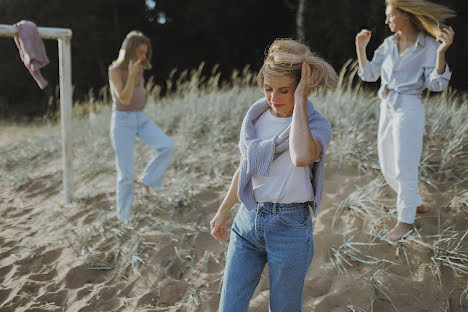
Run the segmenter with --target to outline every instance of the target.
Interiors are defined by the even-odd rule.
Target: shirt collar
[[[420,45],[424,47],[426,39],[426,35],[423,31],[419,32],[417,40],[416,39],[417,45]]]
[[[416,42],[418,46],[419,45],[420,45],[424,47],[426,39],[426,34],[422,31],[419,32]],[[396,34],[392,36],[392,38],[396,45],[396,42],[397,44],[396,38]]]

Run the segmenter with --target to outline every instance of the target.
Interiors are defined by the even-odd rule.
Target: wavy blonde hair
[[[333,89],[336,85],[337,79],[337,75],[333,67],[324,60],[313,53],[307,45],[292,39],[276,39],[269,48],[265,58],[264,63],[259,72],[257,77],[257,81],[259,88],[263,89],[265,76],[270,77],[279,77],[285,75],[295,79],[298,84],[301,78],[302,62],[308,63],[312,70],[314,77],[314,88],[323,90]]]
[[[409,14],[411,22],[420,30],[424,31],[438,40],[442,29],[446,27],[445,20],[456,16],[456,12],[444,6],[424,0],[386,0],[384,4],[389,5]]]
[[[130,60],[134,54],[138,46],[142,44],[147,45],[148,49],[146,60],[142,64],[145,69],[151,69],[152,48],[150,39],[140,31],[134,30],[128,33],[125,38],[120,49],[118,58],[112,63],[111,68],[127,68]]]

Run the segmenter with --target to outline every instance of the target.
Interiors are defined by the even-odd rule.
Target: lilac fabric
[[[16,44],[19,50],[21,59],[41,89],[44,89],[48,84],[40,72],[40,69],[50,63],[49,62],[42,39],[41,39],[36,25],[32,22],[23,20],[14,25],[17,27],[18,33],[14,38]]]

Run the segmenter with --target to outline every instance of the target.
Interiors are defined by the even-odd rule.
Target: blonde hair
[[[143,44],[147,45],[148,49],[147,56],[145,60],[142,64],[145,69],[151,69],[152,48],[151,44],[150,39],[140,31],[134,30],[128,33],[125,38],[120,49],[118,58],[111,64],[110,68],[127,68],[129,63],[139,45]]]
[[[269,48],[265,58],[264,63],[259,72],[257,78],[258,86],[263,90],[265,76],[270,77],[277,77],[285,75],[295,79],[298,84],[301,77],[302,64],[305,62],[311,67],[314,77],[314,87],[318,89],[333,89],[336,85],[337,79],[337,75],[333,67],[324,60],[313,53],[308,46],[292,39],[276,39]]]
[[[445,20],[456,16],[456,12],[444,6],[424,0],[386,0],[385,4],[396,8],[404,12],[409,13],[410,19],[417,28],[424,31],[438,40],[441,34],[441,30],[447,26],[444,24]]]

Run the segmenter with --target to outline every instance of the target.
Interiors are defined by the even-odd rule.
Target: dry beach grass
[[[210,78],[200,77],[201,70],[182,73],[178,79],[168,79],[171,95],[159,97],[159,87],[149,82],[150,96],[145,113],[175,141],[176,149],[163,186],[148,200],[138,188],[133,207],[137,218],[127,225],[119,224],[115,216],[115,180],[114,153],[108,136],[111,110],[107,97],[89,98],[85,105],[76,106],[73,130],[75,201],[64,206],[61,181],[61,150],[59,125],[52,123],[39,127],[1,126],[0,167],[0,311],[216,311],[221,283],[227,242],[217,242],[209,235],[208,224],[224,195],[239,160],[237,141],[241,120],[247,109],[262,94],[253,85],[254,75],[247,69],[234,74],[231,83],[218,87],[219,75],[215,68]],[[333,93],[312,95],[312,99],[317,109],[330,120],[333,130],[333,140],[327,153],[327,174],[324,197],[318,217],[314,221],[315,255],[307,276],[304,293],[304,311],[468,311],[468,122],[468,100],[451,89],[437,96],[425,96],[426,122],[425,143],[421,166],[421,194],[431,212],[417,217],[413,231],[397,244],[383,241],[382,236],[396,221],[395,196],[380,176],[376,147],[378,100],[375,94],[363,90],[355,78],[356,66],[350,62],[343,69],[338,90]],[[268,311],[268,275],[266,270],[251,303],[251,311]],[[136,173],[142,171],[152,151],[138,141],[134,155]]]

